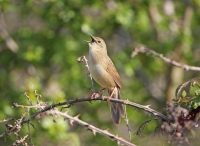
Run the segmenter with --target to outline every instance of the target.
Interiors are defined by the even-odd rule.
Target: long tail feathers
[[[120,119],[121,115],[123,118],[125,115],[125,111],[123,105],[119,103],[115,103],[111,102],[110,105],[110,107],[112,119],[114,123],[114,124],[118,125],[120,123]],[[113,93],[111,98],[114,98],[121,99],[120,92],[118,88],[114,88],[114,90],[110,92],[114,92]]]

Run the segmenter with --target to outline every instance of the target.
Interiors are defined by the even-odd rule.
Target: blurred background
[[[30,105],[23,93],[27,92],[31,99],[36,103],[33,90],[37,90],[42,96],[42,101],[50,103],[54,103],[62,102],[71,99],[85,97],[89,97],[92,93],[90,80],[87,75],[87,71],[84,64],[77,63],[77,58],[88,53],[88,44],[83,40],[91,40],[88,33],[103,38],[107,45],[109,56],[113,61],[120,75],[124,88],[121,92],[123,98],[144,105],[151,105],[152,108],[161,112],[167,101],[172,101],[176,87],[181,83],[198,76],[197,72],[184,70],[173,66],[151,55],[139,54],[135,57],[131,59],[131,53],[137,47],[144,46],[172,59],[182,63],[194,66],[200,66],[200,8],[200,1],[196,0],[156,0],[152,1],[146,0],[106,0],[102,1],[80,0],[26,0],[22,1],[8,0],[0,0],[0,102],[0,120],[11,118],[20,118],[25,109],[14,109],[10,107],[16,102],[23,105]],[[83,145],[97,146],[102,144],[105,146],[116,145],[116,142],[99,134],[95,136],[84,127],[76,124],[72,126],[61,118],[57,118],[55,124],[51,116],[40,119],[32,121],[36,129],[31,127],[31,137],[35,145],[51,146],[56,145],[78,146]],[[112,122],[110,115],[109,106],[104,102],[97,101],[90,103],[88,102],[75,104],[68,109],[68,114],[74,116],[81,114],[80,119],[100,128],[101,129],[109,129],[109,132],[122,137],[128,140],[128,134],[125,121],[121,119],[121,125],[117,127]],[[153,121],[144,128],[143,132],[147,137],[141,138],[134,134],[139,126],[148,119],[154,117],[140,110],[127,107],[127,111],[132,132],[132,143],[139,145],[144,145],[149,141],[154,130],[161,122],[157,121]],[[17,139],[13,134],[5,138],[0,138],[0,145],[10,145]],[[6,130],[4,123],[0,123],[0,134]],[[25,125],[21,132],[21,137],[29,131]],[[99,85],[95,83],[95,90],[102,89]],[[31,115],[37,110],[31,110]]]

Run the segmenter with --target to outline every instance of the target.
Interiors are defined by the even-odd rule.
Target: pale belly
[[[92,65],[94,66],[89,66],[89,69],[91,74],[93,78],[98,84],[104,88],[106,88],[110,89],[116,86],[116,83],[115,82],[108,72],[100,65]]]

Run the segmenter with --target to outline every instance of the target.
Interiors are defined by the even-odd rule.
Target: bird
[[[90,33],[90,36],[92,40],[90,41],[85,41],[87,42],[89,46],[89,50],[88,63],[89,71],[93,79],[104,89],[108,89],[109,95],[110,98],[121,99],[120,90],[121,89],[123,89],[122,83],[119,75],[112,61],[109,57],[107,53],[107,49],[106,44],[102,38],[93,36]],[[110,102],[110,109],[111,115],[113,122],[115,125],[119,125],[120,123],[121,116],[123,117],[125,116],[125,112],[124,107],[121,103]]]

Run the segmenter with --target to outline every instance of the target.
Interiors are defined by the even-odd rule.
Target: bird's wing
[[[123,88],[120,77],[113,63],[109,57],[108,57],[107,61],[108,60],[106,68],[106,70],[112,77],[116,83],[118,87],[122,89]]]

